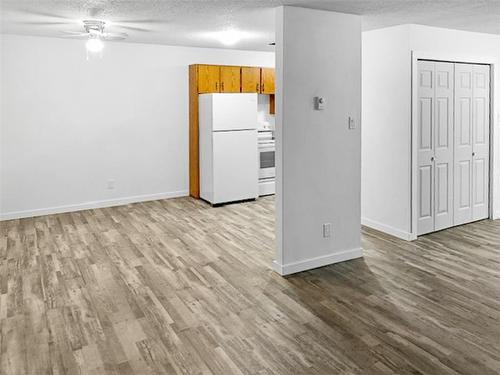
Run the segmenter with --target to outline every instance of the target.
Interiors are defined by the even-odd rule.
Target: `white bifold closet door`
[[[426,61],[418,61],[418,199],[418,235],[424,234],[488,217],[489,157],[489,66]]]
[[[419,61],[418,78],[418,184],[419,191],[418,222],[418,234],[423,234],[453,226],[453,124],[454,102],[453,98],[454,88],[454,63]]]
[[[455,178],[454,225],[458,225],[487,218],[489,207],[489,152],[490,144],[489,140],[490,102],[489,96],[490,88],[490,70],[488,65],[455,64],[455,103],[456,107],[455,116]]]

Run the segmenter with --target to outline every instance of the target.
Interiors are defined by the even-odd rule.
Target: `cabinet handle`
[[[224,91],[224,82],[222,82],[221,85],[221,91]]]
[[[475,157],[476,155],[475,151],[474,153],[473,151],[472,156]]]
[[[435,161],[435,157],[431,157],[431,162],[434,162]]]
[[[265,92],[265,84],[262,84],[262,92]]]
[[[218,91],[218,82],[216,82],[215,85],[215,91]]]
[[[259,92],[259,85],[257,82],[256,87],[256,91]]]

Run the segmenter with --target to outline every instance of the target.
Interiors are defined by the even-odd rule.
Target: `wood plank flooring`
[[[269,268],[274,255],[274,199],[269,198],[247,203],[215,208],[189,198],[183,198],[4,222],[0,222],[0,374],[195,374],[465,374],[484,375],[500,373],[500,222],[485,221],[427,236],[413,243],[407,243],[368,229],[363,230],[364,258],[282,278]]]

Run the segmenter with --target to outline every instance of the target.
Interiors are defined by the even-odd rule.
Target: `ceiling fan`
[[[95,53],[101,52],[104,46],[103,42],[113,40],[122,40],[127,38],[128,34],[120,32],[115,32],[113,33],[105,31],[106,22],[101,20],[84,20],[83,23],[84,32],[65,31],[63,36],[69,38],[83,39],[87,39],[86,46],[88,52]]]
[[[128,34],[124,32],[115,32],[115,29],[129,30],[132,32],[151,32],[150,25],[167,23],[162,20],[147,19],[121,20],[109,22],[103,20],[106,14],[104,8],[91,8],[86,11],[87,15],[83,21],[77,21],[84,29],[80,31],[60,31],[62,37],[68,38],[87,39],[86,45],[87,53],[97,53],[102,51],[105,41],[122,40],[127,38]],[[30,18],[35,17],[35,20],[22,20],[22,24],[39,26],[40,28],[45,26],[58,28],[64,25],[74,25],[75,21],[73,17],[67,17],[60,15],[37,10],[25,10],[20,12]],[[113,32],[107,31],[111,28]],[[142,25],[148,25],[143,28]]]
[[[28,25],[43,26],[50,26],[69,25],[74,24],[75,19],[98,20],[108,20],[108,12],[103,8],[94,7],[75,14],[60,14],[33,9],[15,10],[23,19],[17,23]],[[154,19],[128,19],[118,20],[112,19],[112,28],[116,27],[133,31],[146,32],[152,31],[151,29],[138,26],[139,25],[149,25],[168,23],[164,20]]]

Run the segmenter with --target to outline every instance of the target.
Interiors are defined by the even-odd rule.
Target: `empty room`
[[[0,374],[173,374],[254,375],[500,374],[500,182],[500,2],[449,1],[125,0],[0,0]]]

